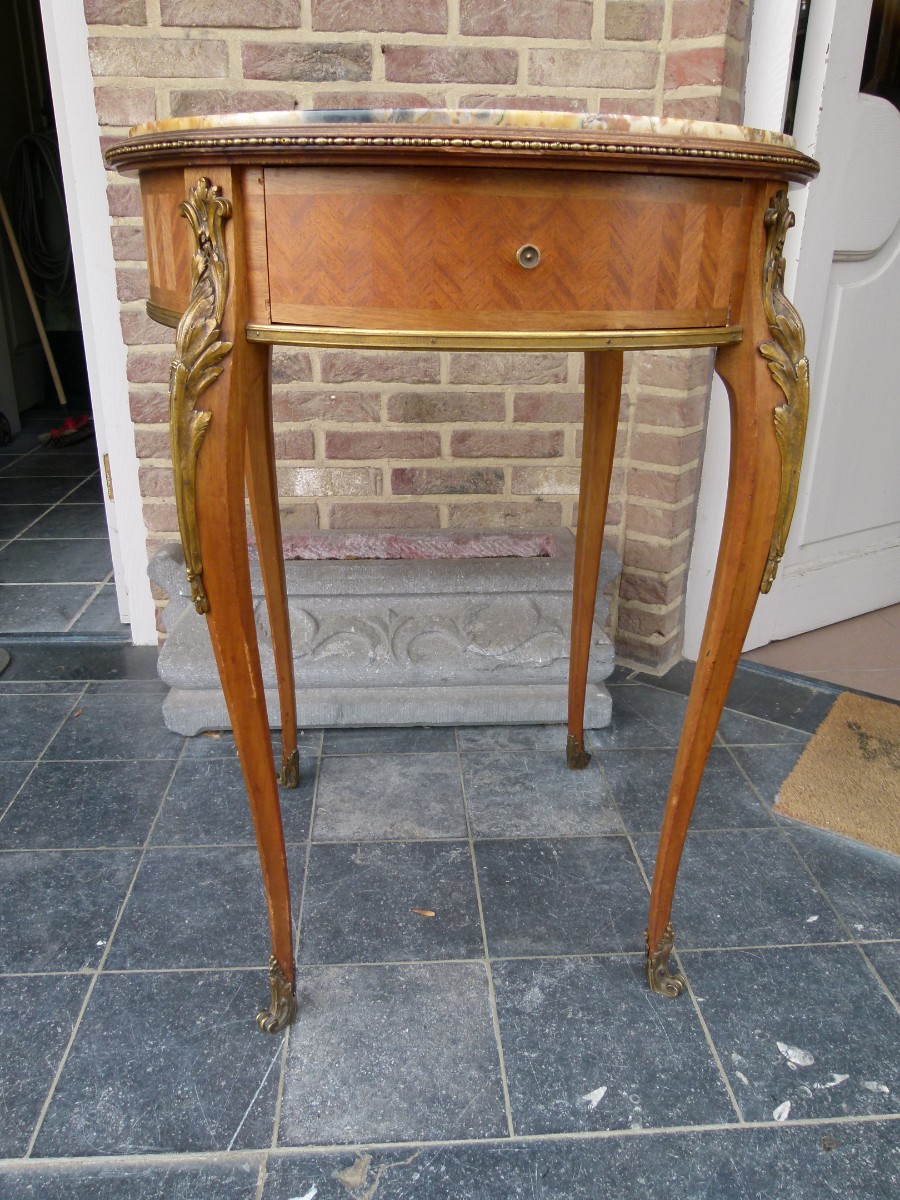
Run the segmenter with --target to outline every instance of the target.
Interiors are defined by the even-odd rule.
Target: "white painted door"
[[[900,132],[900,112],[888,100],[859,93],[872,0],[815,0],[811,10],[795,128],[798,146],[821,159],[822,173],[810,190],[791,195],[799,226],[787,248],[794,300],[805,322],[812,380],[811,413],[798,503],[787,551],[771,594],[761,597],[745,648],[749,649],[900,601]],[[712,472],[709,484],[705,467],[689,593],[684,653],[695,657],[711,573],[710,546],[721,497],[721,469]],[[878,14],[893,4],[898,13],[893,36],[900,36],[900,5],[894,0],[875,0]]]

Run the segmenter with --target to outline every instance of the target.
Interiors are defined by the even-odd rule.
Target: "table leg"
[[[583,442],[574,568],[572,621],[568,695],[567,765],[571,769],[584,769],[592,757],[584,748],[584,719],[585,695],[603,536],[614,456],[623,373],[623,355],[621,351],[585,352],[585,374]]]
[[[191,299],[178,327],[170,381],[170,435],[180,529],[195,606],[207,615],[209,630],[240,759],[258,846],[272,942],[270,965],[271,1008],[258,1014],[257,1022],[266,1032],[276,1032],[292,1020],[296,1010],[290,902],[286,854],[258,646],[250,579],[244,489],[249,410],[265,404],[268,352],[246,342],[243,288],[229,288],[229,263],[239,278],[244,261],[244,219],[240,175],[223,168],[218,172],[221,189],[200,178],[180,208],[194,232]],[[233,193],[233,202],[223,197],[222,191]]]
[[[782,254],[784,237],[792,221],[783,191],[759,207],[760,245],[748,264],[747,286],[741,317],[745,336],[740,343],[718,350],[716,368],[728,391],[731,416],[731,449],[728,497],[713,590],[677,754],[656,858],[647,935],[647,976],[651,990],[667,996],[677,996],[686,985],[683,975],[668,970],[674,937],[670,919],[675,882],[691,814],[711,746],[760,590],[768,591],[783,550],[796,498],[808,406],[808,371],[801,320],[783,293],[784,265]]]
[[[281,721],[282,760],[279,781],[283,787],[296,788],[299,783],[299,762],[295,684],[287,592],[278,500],[269,370],[270,356],[269,348],[265,346],[266,372],[257,393],[265,402],[250,404],[247,411],[247,485],[269,620],[274,655]]]

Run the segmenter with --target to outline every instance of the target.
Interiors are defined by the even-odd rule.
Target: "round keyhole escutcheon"
[[[519,265],[526,269],[533,269],[539,265],[541,258],[540,250],[534,244],[525,244],[518,249],[516,256]]]

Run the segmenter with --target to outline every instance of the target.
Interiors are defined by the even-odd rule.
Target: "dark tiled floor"
[[[0,686],[0,1191],[9,1200],[140,1200],[216,1196],[224,1200],[591,1199],[737,1200],[890,1197],[900,1188],[897,1025],[900,990],[900,861],[771,815],[773,797],[836,691],[766,675],[772,721],[758,679],[742,668],[707,773],[676,902],[679,955],[692,989],[675,1002],[648,993],[641,972],[647,889],[666,782],[684,706],[680,684],[619,674],[612,729],[593,733],[594,763],[583,773],[566,772],[561,728],[304,732],[299,790],[282,794],[299,943],[300,1016],[288,1034],[271,1040],[255,1030],[254,1011],[266,994],[267,932],[256,856],[231,736],[184,740],[164,730],[151,657],[116,646],[65,654],[34,644],[18,648]]]
[[[62,424],[61,410],[42,405],[23,414],[23,430],[0,451],[0,634],[67,633],[126,637],[126,629],[120,622],[112,578],[112,566],[96,448],[92,439],[60,448],[41,442],[41,435]]]

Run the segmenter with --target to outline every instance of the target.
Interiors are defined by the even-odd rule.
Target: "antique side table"
[[[626,349],[717,346],[716,367],[729,392],[732,428],[728,501],[711,603],[675,763],[655,866],[647,934],[647,978],[652,991],[676,997],[685,980],[670,968],[672,895],[692,807],[758,593],[771,587],[793,514],[807,416],[808,378],[802,322],[784,294],[783,242],[791,223],[786,183],[811,180],[819,168],[785,136],[745,128],[679,120],[526,112],[383,110],[281,113],[169,120],[139,127],[106,153],[108,164],[140,175],[150,279],[149,315],[178,329],[170,379],[170,436],[179,524],[194,604],[206,616],[244,774],[257,837],[272,940],[271,1007],[258,1015],[260,1027],[273,1033],[292,1020],[296,1007],[287,866],[250,587],[244,487],[249,495],[275,651],[282,730],[281,783],[296,786],[298,769],[295,692],[276,486],[269,378],[270,345],[584,352],[585,358],[584,438],[575,561],[567,754],[570,768],[584,768],[583,711],[590,636]]]

